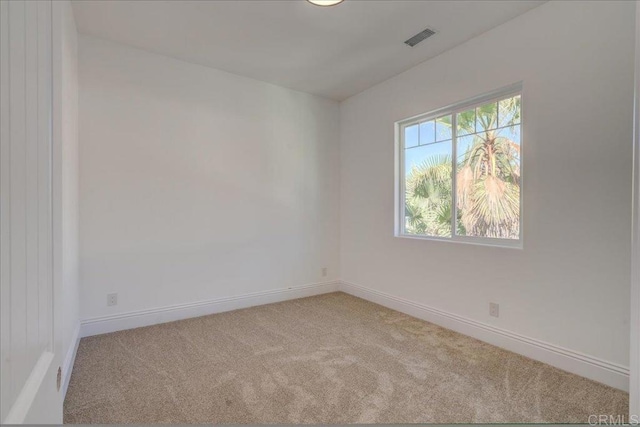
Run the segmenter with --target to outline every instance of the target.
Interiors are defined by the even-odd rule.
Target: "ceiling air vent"
[[[424,40],[431,36],[435,34],[435,31],[431,29],[428,28],[424,30],[405,41],[404,43],[411,47],[413,47]]]

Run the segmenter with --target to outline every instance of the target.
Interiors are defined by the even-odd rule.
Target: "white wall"
[[[345,101],[341,107],[341,278],[364,286],[623,365],[629,364],[629,312],[631,195],[634,31],[634,2],[549,2],[402,74]],[[524,250],[520,250],[398,238],[394,238],[394,122],[496,89],[523,80]],[[489,301],[500,303],[500,319],[489,317]]]
[[[82,35],[79,42],[80,105],[80,180],[81,312],[82,319],[325,281],[338,278],[339,180],[339,104],[306,94]],[[119,293],[118,306],[106,307],[107,293]],[[322,278],[321,267],[328,267],[328,275]]]
[[[79,170],[78,121],[78,47],[76,25],[70,1],[56,1],[54,9],[54,17],[60,20],[60,58],[59,97],[53,99],[60,111],[60,144],[56,146],[59,150],[60,162],[60,194],[59,203],[60,215],[56,221],[60,231],[61,254],[60,263],[61,284],[56,308],[60,315],[63,349],[62,357],[66,357],[75,350],[79,323]],[[65,377],[71,373],[64,372]],[[65,369],[71,368],[64,365]]]

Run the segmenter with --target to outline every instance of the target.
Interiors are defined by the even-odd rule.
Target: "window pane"
[[[435,142],[435,124],[433,120],[425,122],[420,124],[420,145],[429,144]]]
[[[409,126],[405,128],[404,143],[404,147],[407,148],[417,146],[419,142],[419,133],[418,135],[419,129],[417,124],[415,125]]]
[[[410,234],[446,237],[451,237],[452,185],[451,175],[452,171],[452,142],[450,140],[404,150],[405,170],[405,188],[406,192],[405,209],[405,233]]]
[[[497,128],[497,102],[491,102],[493,103],[488,103],[476,108],[476,132],[480,132],[483,131]]]
[[[451,114],[437,119],[436,122],[436,140],[439,141],[449,140],[452,138],[451,121]]]
[[[497,130],[492,130],[458,139],[457,146],[456,204],[458,212],[457,218],[456,233],[460,235],[493,238],[519,239],[520,201],[520,125]]]
[[[456,118],[457,122],[457,135],[465,135],[470,134],[475,132],[475,123],[476,119],[475,112],[475,108],[461,113],[458,113]]]
[[[512,125],[520,123],[521,117],[521,99],[520,95],[499,101],[499,127],[512,126]]]

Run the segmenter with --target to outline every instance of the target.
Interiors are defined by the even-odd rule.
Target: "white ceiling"
[[[206,1],[114,1],[74,0],[73,7],[79,32],[127,44],[150,51],[302,91],[338,100],[343,100],[517,16],[543,3],[543,1],[413,1],[393,0],[381,1],[345,0],[342,4],[332,7],[313,6],[304,0]],[[413,48],[404,45],[403,41],[429,26],[438,33]]]

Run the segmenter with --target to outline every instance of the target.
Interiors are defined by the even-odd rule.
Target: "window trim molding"
[[[516,249],[523,249],[524,177],[523,145],[524,135],[524,98],[522,81],[444,107],[394,122],[394,204],[394,236],[402,238],[477,245]],[[456,114],[491,101],[507,98],[516,95],[521,95],[521,101],[520,144],[521,148],[520,161],[521,178],[520,183],[520,223],[518,239],[511,239],[465,236],[455,235],[455,220],[457,216],[457,212],[455,196],[456,192],[455,166],[452,170],[452,201],[453,205],[452,222],[452,236],[448,237],[408,234],[404,232],[405,183],[404,172],[404,140],[403,129],[408,126],[433,119],[448,114],[452,115],[452,127],[455,126]],[[456,159],[457,137],[452,131],[452,159]]]

